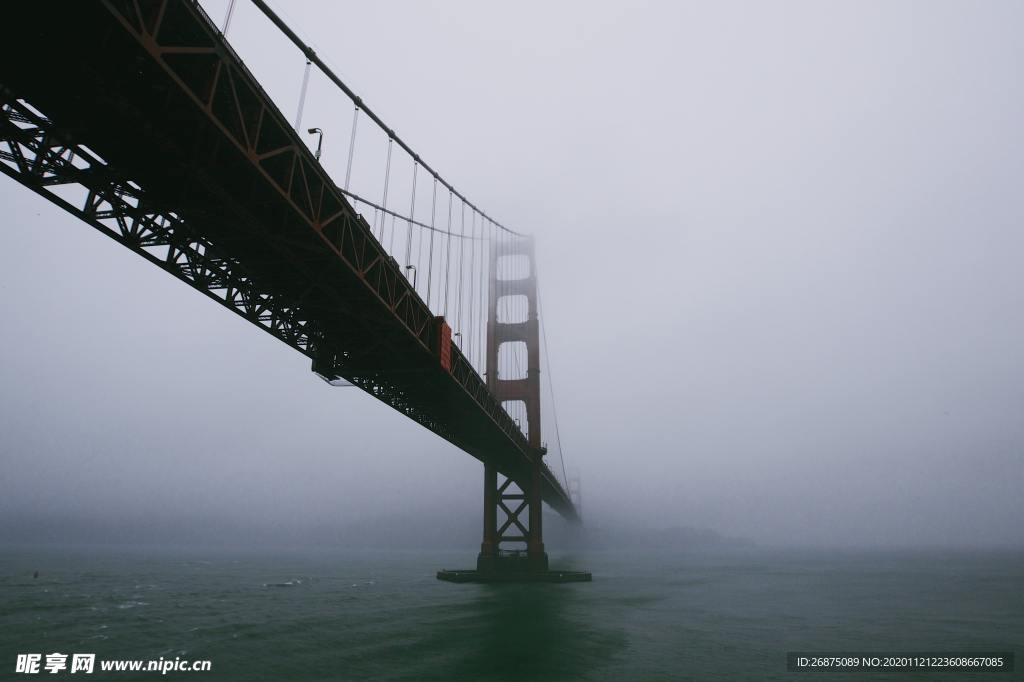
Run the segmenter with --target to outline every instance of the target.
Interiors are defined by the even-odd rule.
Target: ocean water
[[[14,674],[16,653],[96,653],[98,659],[210,659],[211,672],[170,673],[170,679],[279,680],[441,679],[622,680],[647,679],[902,679],[881,673],[787,673],[785,653],[790,650],[1002,650],[1024,652],[1024,552],[944,552],[735,550],[711,553],[597,552],[551,556],[554,567],[591,569],[595,582],[563,585],[471,585],[442,583],[433,577],[437,568],[468,568],[475,561],[471,552],[255,550],[148,548],[46,548],[0,547],[0,679],[35,677]],[[905,673],[903,679],[1022,679],[1023,673],[937,674]],[[157,679],[159,672],[109,673],[107,679]]]

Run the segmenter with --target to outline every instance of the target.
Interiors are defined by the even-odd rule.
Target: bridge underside
[[[459,350],[452,347],[450,372],[438,362],[435,318],[287,122],[195,3],[176,0],[122,0],[106,2],[6,3],[0,12],[8,29],[0,46],[0,170],[311,358],[319,373],[346,379],[521,484],[527,484],[538,449],[530,445]],[[571,500],[549,469],[542,464],[542,498],[566,518],[576,518]]]

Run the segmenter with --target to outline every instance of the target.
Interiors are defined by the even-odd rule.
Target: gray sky
[[[1021,544],[1024,472],[1024,233],[1023,44],[1024,6],[1010,2],[675,2],[657,3],[279,2],[274,7],[390,125],[454,185],[503,223],[535,234],[566,465],[581,475],[592,522],[704,526],[770,543]],[[444,510],[437,518],[480,513],[482,465],[356,389],[329,388],[309,372],[308,360],[6,178],[0,185],[6,217],[0,239],[0,513],[227,520],[283,527],[338,523],[393,511]],[[290,117],[297,97],[303,62],[248,4],[240,0],[228,38]],[[351,111],[314,75],[303,123],[326,129],[324,164],[342,178]],[[372,182],[369,157],[357,160],[354,184]],[[227,3],[203,2],[218,22]]]

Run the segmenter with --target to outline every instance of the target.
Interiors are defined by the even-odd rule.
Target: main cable
[[[563,480],[568,491],[568,481],[566,473],[564,457],[557,415],[557,406],[553,389],[553,384],[551,368],[551,360],[546,335],[546,325],[543,324],[543,318],[541,298],[539,284],[539,280],[536,288],[538,303],[538,317],[540,317],[539,323],[541,327],[544,354],[547,359],[546,365],[549,391],[551,397],[553,421],[554,421],[556,439],[563,475]],[[534,271],[534,278],[537,279],[537,273]]]
[[[423,166],[424,170],[437,177],[441,184],[482,215],[490,217],[474,205],[426,163],[377,116],[334,72],[316,53],[313,49],[302,40],[267,4],[264,0],[250,0],[300,51],[301,51],[308,61],[316,65],[324,75],[348,96],[353,102],[360,109],[406,152]],[[520,236],[524,235],[494,221],[497,226],[508,232]]]

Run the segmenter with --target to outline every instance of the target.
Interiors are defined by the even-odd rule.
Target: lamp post
[[[322,129],[318,128],[310,128],[307,132],[312,135],[313,134],[317,134],[319,135],[317,147],[315,153],[315,159],[319,162],[321,154],[323,137],[323,133]]]

